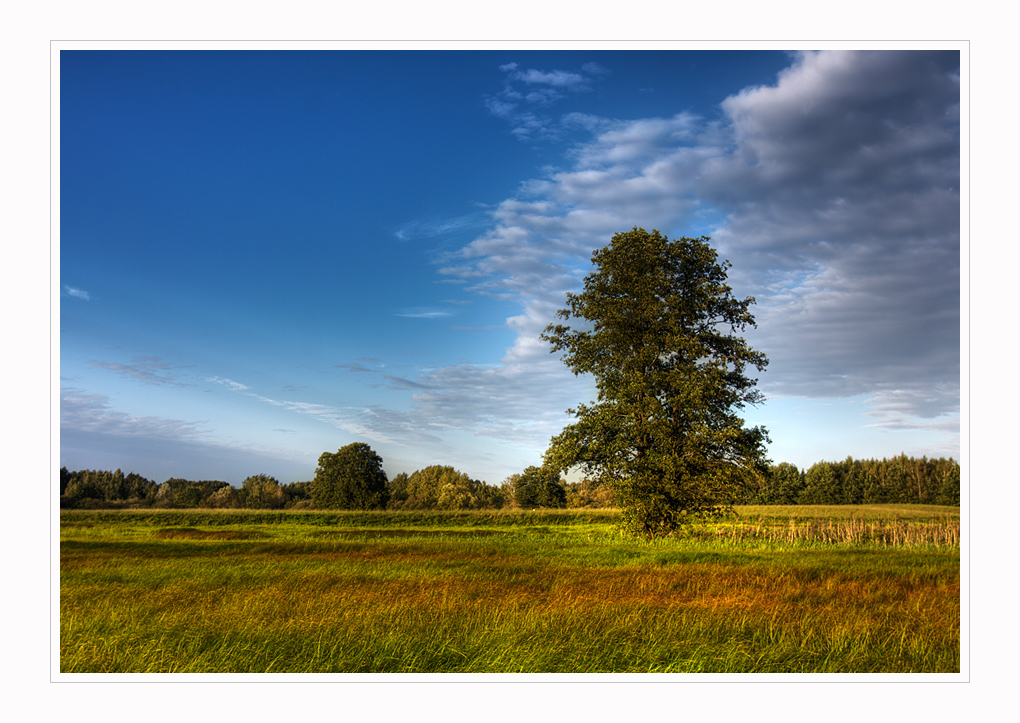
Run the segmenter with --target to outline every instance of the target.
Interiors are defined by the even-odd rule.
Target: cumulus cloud
[[[759,328],[751,338],[772,360],[760,383],[767,394],[825,398],[872,394],[871,413],[877,424],[891,427],[915,424],[958,425],[960,348],[959,54],[955,52],[822,51],[798,53],[774,85],[750,88],[720,101],[725,120],[710,122],[688,115],[623,121],[574,115],[572,125],[593,135],[570,151],[571,167],[522,183],[518,194],[493,209],[494,227],[448,257],[440,272],[477,292],[517,301],[525,312],[511,323],[519,337],[499,369],[452,368],[431,374],[432,391],[414,397],[419,407],[446,415],[469,415],[476,425],[485,415],[466,411],[508,404],[531,406],[529,394],[543,394],[564,379],[544,363],[537,335],[587,271],[590,252],[636,224],[675,235],[711,235],[722,256],[734,262],[730,277],[738,294],[756,296]],[[499,391],[511,389],[521,392],[513,403]],[[523,77],[521,68],[504,68],[510,77]],[[506,94],[503,101],[523,103],[523,96]]]
[[[773,357],[767,383],[774,392],[820,396],[852,395],[894,385],[918,412],[934,404],[946,413],[958,408],[960,329],[959,101],[958,54],[937,52],[835,51],[802,53],[774,86],[749,89],[724,101],[723,107],[731,119],[736,145],[732,153],[712,159],[701,169],[704,197],[730,210],[715,237],[742,269],[736,270],[744,288],[760,288],[759,343]]]
[[[729,276],[738,296],[755,295],[758,326],[749,340],[772,360],[759,385],[770,397],[864,397],[872,424],[882,430],[923,429],[953,434],[959,430],[960,311],[959,60],[957,52],[827,51],[798,53],[773,85],[746,89],[720,101],[723,117],[711,121],[685,114],[625,121],[571,113],[557,118],[547,113],[552,96],[528,98],[536,88],[565,93],[583,88],[571,75],[505,65],[506,88],[486,101],[525,140],[586,134],[567,154],[568,165],[522,183],[516,193],[490,209],[491,228],[443,256],[438,273],[468,291],[514,302],[520,311],[505,321],[516,337],[498,365],[454,365],[399,377],[366,360],[338,366],[354,373],[377,373],[378,385],[411,393],[408,408],[342,407],[273,399],[230,380],[212,379],[227,388],[381,444],[442,452],[452,449],[447,440],[468,434],[531,452],[533,464],[551,437],[570,421],[564,410],[595,396],[591,379],[574,377],[538,337],[590,269],[590,254],[617,233],[639,225],[675,236],[710,235],[721,256],[734,262]],[[404,315],[426,318],[449,312],[425,308],[401,310]],[[592,82],[598,74],[590,68],[578,72]]]

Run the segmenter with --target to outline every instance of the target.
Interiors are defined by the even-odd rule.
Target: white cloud
[[[581,90],[586,90],[590,88],[588,78],[584,75],[574,72],[557,70],[553,71],[542,71],[534,69],[530,69],[526,71],[513,71],[512,78],[528,85],[544,85],[576,91]]]
[[[80,289],[64,285],[64,289],[67,294],[72,297],[88,301],[90,300],[90,296],[88,292]]]
[[[800,53],[774,85],[747,89],[721,101],[724,121],[708,122],[690,115],[622,120],[569,112],[557,117],[548,109],[591,84],[602,71],[588,66],[580,72],[525,69],[513,63],[502,67],[508,86],[484,102],[521,140],[557,140],[581,131],[590,136],[566,155],[567,168],[549,169],[490,210],[491,227],[444,258],[439,274],[471,291],[515,302],[520,311],[505,321],[516,337],[498,365],[458,365],[401,376],[385,373],[376,359],[340,365],[353,373],[378,373],[378,385],[411,392],[409,408],[335,406],[271,398],[228,378],[206,380],[267,404],[393,448],[426,449],[438,455],[455,449],[448,440],[462,434],[525,450],[536,456],[568,420],[563,410],[593,396],[591,381],[574,377],[538,338],[570,291],[578,290],[593,250],[634,225],[659,229],[672,236],[710,234],[722,256],[734,262],[730,277],[738,295],[756,295],[759,326],[750,339],[772,359],[761,385],[769,395],[826,398],[865,395],[875,428],[959,431],[959,80],[952,56],[938,53],[834,52]],[[62,401],[62,420],[88,431],[195,441],[204,438],[197,422],[130,417],[109,410],[106,398],[70,393]],[[395,232],[399,239],[430,238],[469,230],[481,216],[409,222]],[[158,360],[134,360],[129,364],[94,363],[151,384],[173,378]],[[438,318],[451,312],[423,307],[399,312],[411,318]],[[66,286],[67,294],[88,300],[88,293]]]
[[[103,368],[114,372],[120,375],[147,384],[156,385],[184,386],[186,384],[176,372],[179,366],[164,362],[158,357],[133,357],[128,364],[95,360],[90,360],[89,364],[96,368]]]
[[[398,228],[394,233],[395,237],[401,241],[410,241],[424,238],[429,239],[455,234],[469,229],[483,226],[488,220],[487,216],[480,212],[449,218],[436,217],[411,221]]]
[[[229,390],[296,414],[311,418],[320,423],[345,431],[357,438],[364,438],[379,443],[395,443],[395,439],[377,424],[373,423],[376,414],[369,409],[354,407],[339,407],[323,404],[289,400],[278,400],[255,392],[247,385],[227,379],[216,377],[206,380],[226,386]],[[351,371],[373,371],[362,367],[351,369],[351,365],[343,365]]]
[[[512,134],[524,142],[561,140],[566,132],[585,117],[579,115],[569,114],[561,119],[541,113],[539,109],[547,110],[572,94],[593,91],[594,83],[599,77],[607,75],[609,71],[596,63],[585,63],[580,72],[558,69],[550,70],[522,69],[516,62],[498,66],[506,75],[506,83],[501,93],[483,98],[489,113],[510,123]]]
[[[944,431],[959,432],[959,421],[954,415],[959,409],[959,405],[948,410],[944,400],[946,396],[958,395],[959,389],[954,384],[941,388],[937,387],[930,390],[916,389],[894,389],[882,390],[869,400],[871,410],[867,414],[878,421],[871,426],[889,429],[924,429]]]
[[[135,438],[149,438],[192,441],[204,438],[207,434],[198,427],[201,423],[150,416],[136,417],[110,409],[110,399],[103,394],[89,393],[73,388],[61,388],[60,417],[61,428],[86,432],[97,432],[117,436]]]
[[[120,469],[134,471],[158,482],[173,477],[193,479],[221,479],[238,485],[245,475],[236,472],[246,468],[252,473],[268,473],[283,481],[310,480],[314,462],[298,452],[261,448],[241,443],[218,440],[205,428],[205,422],[171,419],[155,416],[137,417],[112,409],[109,397],[72,388],[62,388],[60,403],[60,465],[73,469]]]
[[[245,385],[228,379],[222,378],[217,376],[215,377],[209,378],[205,381],[219,384],[227,387],[233,391],[244,391],[249,388]]]
[[[393,315],[404,318],[433,319],[442,318],[452,316],[451,312],[439,310],[420,308],[414,308],[398,312]]]
[[[412,392],[409,409],[339,407],[271,399],[229,380],[211,380],[268,403],[395,449],[450,451],[452,437],[467,434],[528,452],[534,459],[568,420],[565,410],[594,395],[592,381],[574,377],[538,337],[589,269],[591,251],[635,225],[662,230],[671,236],[711,234],[723,257],[732,260],[731,280],[738,295],[756,295],[759,328],[749,336],[772,360],[760,383],[767,395],[830,398],[865,395],[875,428],[935,430],[951,436],[959,423],[959,253],[958,82],[948,70],[955,58],[939,54],[802,53],[774,86],[749,89],[721,102],[729,123],[709,123],[685,114],[625,121],[571,115],[569,128],[587,130],[592,136],[569,153],[570,166],[531,180],[491,211],[492,228],[443,258],[440,274],[472,291],[516,302],[521,312],[505,320],[516,339],[497,366],[461,365],[423,371],[415,377],[381,374],[379,385]],[[567,127],[559,121],[520,112],[526,95],[513,90],[499,99],[523,136]],[[419,319],[450,313],[424,307],[399,312]],[[381,368],[355,364],[347,370],[382,372]]]
[[[746,90],[722,103],[732,120],[736,148],[703,167],[701,185],[707,198],[726,205],[731,213],[715,237],[732,257],[743,287],[767,288],[759,297],[759,342],[773,360],[765,383],[778,393],[837,396],[871,392],[892,385],[912,392],[903,397],[918,411],[932,403],[948,414],[959,406],[959,84],[953,72],[956,53],[834,52],[801,54],[774,86]],[[783,274],[800,282],[775,285]]]
[[[471,388],[471,379],[487,378],[495,389],[534,370],[534,389],[544,389],[546,369],[540,365],[515,367],[512,358],[538,359],[537,334],[587,270],[590,251],[605,244],[613,234],[637,225],[675,235],[712,235],[721,255],[735,263],[730,275],[738,294],[756,296],[759,326],[751,340],[772,358],[761,385],[769,394],[832,397],[873,394],[872,413],[878,424],[905,424],[907,419],[934,418],[951,427],[959,404],[959,91],[956,53],[835,51],[800,53],[774,86],[753,87],[721,101],[729,123],[707,123],[689,115],[624,121],[571,115],[572,128],[587,128],[594,136],[571,151],[572,166],[522,184],[518,195],[499,204],[492,214],[497,225],[448,258],[441,272],[470,284],[469,289],[520,302],[527,323],[512,325],[519,334],[501,369],[438,371],[431,376],[438,388]],[[479,385],[469,394],[435,392],[417,397],[418,403],[452,415],[459,403],[475,409],[504,399]],[[888,389],[900,390],[895,408],[884,399]]]

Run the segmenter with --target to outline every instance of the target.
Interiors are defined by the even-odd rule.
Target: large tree
[[[368,509],[384,507],[387,497],[387,477],[382,467],[382,459],[366,443],[352,443],[340,449],[335,453],[324,453],[320,456],[311,491],[313,503],[317,508],[330,509]]]
[[[591,257],[595,270],[585,278],[583,292],[567,295],[567,306],[557,313],[562,320],[576,319],[576,328],[563,324],[549,325],[542,336],[576,374],[592,374],[598,388],[598,401],[568,411],[578,418],[551,441],[545,464],[561,471],[578,466],[589,476],[611,487],[623,509],[627,526],[646,537],[669,533],[685,523],[724,512],[737,497],[738,489],[765,471],[767,432],[763,427],[747,428],[738,413],[747,405],[763,401],[748,368],[764,370],[768,359],[737,334],[755,323],[750,310],[755,298],[736,299],[727,283],[728,261],[720,262],[707,237],[670,239],[656,231],[634,230],[618,234]]]

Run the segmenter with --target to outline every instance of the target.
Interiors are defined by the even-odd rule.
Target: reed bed
[[[882,547],[959,548],[960,540],[960,519],[947,517],[931,521],[899,520],[872,520],[854,517],[844,519],[790,518],[785,523],[761,517],[755,522],[742,521],[706,528],[693,528],[686,533],[692,538],[701,541],[742,541],[787,544],[806,544],[876,545]]]

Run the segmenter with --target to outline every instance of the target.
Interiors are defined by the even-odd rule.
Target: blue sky
[[[591,380],[575,378],[537,337],[588,271],[591,251],[636,225],[675,236],[708,234],[726,259],[736,294],[756,296],[758,327],[748,338],[771,359],[759,385],[769,399],[747,421],[769,427],[772,459],[807,466],[822,459],[896,455],[960,456],[960,53],[928,51],[120,51],[64,50],[59,69],[60,463],[70,468],[122,468],[161,482],[171,476],[232,482],[263,472],[286,482],[312,479],[318,455],[360,440],[379,452],[389,475],[444,463],[493,484],[540,460],[547,441],[571,420],[564,411],[592,395]]]

